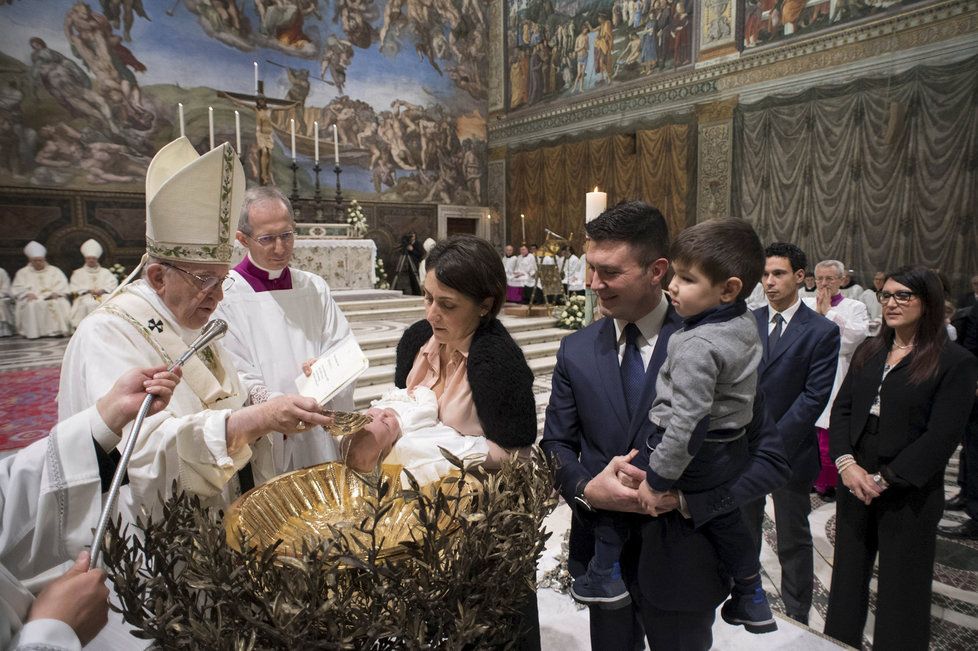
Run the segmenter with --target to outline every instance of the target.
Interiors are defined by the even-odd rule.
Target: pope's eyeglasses
[[[192,278],[192,282],[198,287],[202,293],[209,293],[221,285],[222,291],[227,291],[233,284],[234,278],[228,274],[222,277],[212,276],[202,276],[195,274],[175,265],[165,262],[161,262],[162,265],[176,270],[181,272]]]

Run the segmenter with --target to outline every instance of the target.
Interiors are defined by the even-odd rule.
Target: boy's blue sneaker
[[[585,574],[578,577],[574,580],[570,590],[572,598],[579,603],[590,605],[596,605],[604,609],[615,609],[627,606],[632,602],[626,586],[621,577],[620,565],[616,562],[611,569],[604,571],[597,569],[592,559]]]
[[[730,599],[725,602],[721,609],[721,615],[725,622],[732,625],[743,625],[749,633],[760,634],[776,631],[777,625],[762,587],[757,587],[751,592],[740,594],[735,590]]]

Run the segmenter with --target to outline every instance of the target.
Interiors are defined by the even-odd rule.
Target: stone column
[[[507,188],[506,167],[506,158],[507,150],[504,146],[499,148],[490,149],[488,153],[488,176],[487,203],[491,214],[490,240],[494,245],[505,245],[507,236],[506,211],[506,192]]]
[[[733,112],[738,102],[738,98],[734,97],[729,99],[697,106],[696,111],[698,132],[697,137],[697,190],[696,221],[700,222],[711,218],[728,217],[731,213],[732,165],[733,122]]]

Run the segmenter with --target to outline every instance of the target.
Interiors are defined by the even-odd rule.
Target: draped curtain
[[[570,238],[579,252],[583,240],[586,193],[596,187],[607,193],[609,207],[620,201],[641,199],[659,208],[666,218],[673,236],[687,225],[687,218],[691,211],[691,180],[693,176],[695,128],[687,124],[669,124],[662,127],[547,146],[511,153],[508,165],[507,214],[510,242],[517,245],[522,241],[521,214],[525,215],[526,243],[541,243],[545,238],[545,228]]]
[[[793,96],[768,98],[755,104],[738,106],[734,116],[733,213],[753,223],[764,241],[797,242],[807,253],[812,267],[820,259],[839,259],[854,269],[861,284],[869,283],[874,270],[890,270],[904,264],[919,263],[944,270],[957,291],[978,268],[978,234],[975,224],[978,201],[978,57],[960,63],[942,66],[919,66],[894,77],[861,79],[842,85],[812,89]]]

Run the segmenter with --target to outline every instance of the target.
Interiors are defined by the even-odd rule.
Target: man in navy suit
[[[621,571],[631,597],[630,606],[607,611],[596,605],[589,606],[592,649],[626,649],[643,648],[643,630],[652,648],[704,650],[711,646],[715,609],[729,592],[729,581],[721,574],[713,548],[694,526],[783,485],[788,469],[779,437],[759,400],[755,404],[755,421],[748,429],[752,460],[743,474],[727,485],[708,492],[683,496],[674,490],[651,517],[644,513],[636,495],[646,473],[629,463],[654,429],[647,415],[655,396],[655,381],[666,354],[668,337],[683,324],[661,289],[667,271],[668,229],[660,211],[636,201],[609,209],[587,225],[589,266],[593,269],[592,288],[597,294],[603,319],[563,339],[559,349],[541,447],[554,460],[558,489],[574,510],[570,535],[569,568],[574,577],[583,574],[594,552],[593,512],[597,509],[619,513],[630,533],[621,558]]]
[[[764,352],[760,367],[758,389],[763,395],[770,416],[776,420],[791,467],[791,474],[788,484],[772,493],[775,513],[778,555],[782,570],[781,591],[787,615],[807,625],[813,590],[813,543],[808,519],[811,509],[809,490],[820,469],[819,452],[815,423],[829,399],[835,375],[840,343],[839,327],[806,306],[799,296],[799,287],[803,284],[807,262],[804,252],[794,244],[776,243],[767,247],[765,268],[761,279],[769,305],[754,310]],[[760,552],[765,499],[763,497],[742,507],[745,518],[755,535],[755,541]]]

